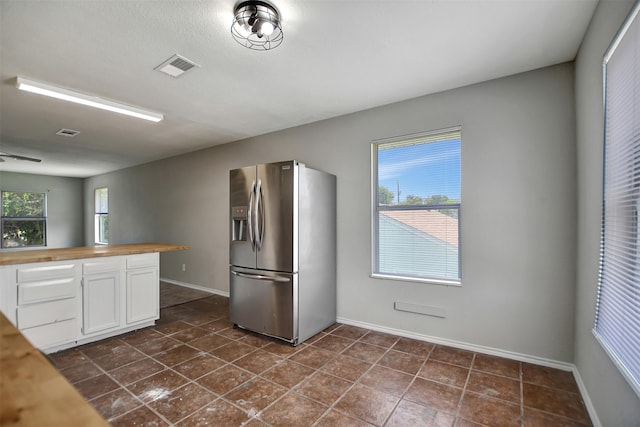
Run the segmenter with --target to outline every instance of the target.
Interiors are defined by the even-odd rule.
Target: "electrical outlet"
[[[186,264],[183,263],[182,266],[182,271],[185,272],[186,272]]]

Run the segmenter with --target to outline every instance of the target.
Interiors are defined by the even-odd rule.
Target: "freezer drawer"
[[[280,273],[231,267],[230,278],[230,320],[238,326],[255,332],[283,339],[297,345],[298,334],[297,309],[297,274]]]

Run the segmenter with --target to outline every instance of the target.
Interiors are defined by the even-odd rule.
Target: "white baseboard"
[[[598,418],[597,413],[593,404],[589,397],[586,387],[582,379],[576,366],[574,364],[573,369],[573,374],[581,394],[583,401],[593,425],[593,427],[602,427],[602,425]]]
[[[570,363],[513,352],[472,344],[425,335],[363,322],[356,321],[344,318],[337,318],[338,322],[390,334],[437,344],[444,345],[471,351],[510,359],[519,361],[568,371],[575,372],[575,366]]]
[[[201,286],[192,284],[171,279],[164,278],[160,278],[160,280],[171,284],[180,286],[197,290],[226,297],[229,297],[229,292],[219,290]]]

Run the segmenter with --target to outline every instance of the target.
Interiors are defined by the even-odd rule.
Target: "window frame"
[[[98,187],[94,188],[94,243],[98,245],[109,245],[109,239],[108,224],[109,220],[108,195],[108,187],[104,186],[105,187]],[[102,212],[102,211],[98,206],[98,192],[102,190],[106,190],[106,198],[107,200],[106,207],[107,205],[106,212]],[[107,223],[106,240],[107,241],[103,241],[99,238],[106,234],[102,229],[103,222],[101,222],[101,218],[106,218]]]
[[[23,222],[32,221],[41,222],[42,224],[43,233],[42,244],[15,246],[5,246],[5,241],[3,237],[0,243],[0,249],[27,249],[32,248],[47,247],[47,230],[48,232],[47,208],[48,200],[46,191],[24,191],[2,190],[0,192],[0,199],[4,201],[4,193],[27,194],[41,195],[43,200],[42,212],[43,216],[19,216],[13,217],[4,215],[4,205],[0,209],[0,231],[4,237],[5,227],[5,222],[11,221],[16,222]]]
[[[383,273],[379,271],[379,216],[381,211],[379,203],[378,178],[378,149],[380,145],[390,144],[413,140],[426,139],[457,132],[460,139],[460,166],[462,166],[462,126],[455,126],[447,128],[439,129],[425,132],[375,140],[371,142],[371,271],[370,278],[412,282],[458,287],[462,287],[462,250],[461,245],[462,241],[461,234],[462,212],[462,180],[460,184],[460,202],[455,204],[439,205],[407,205],[385,206],[382,211],[419,210],[458,209],[458,279],[421,277],[408,275]]]
[[[621,296],[627,305],[635,304],[633,296],[627,294],[629,287],[627,281],[631,282],[638,277],[640,261],[640,234],[638,230],[638,210],[640,206],[640,199],[637,194],[625,197],[633,201],[630,205],[622,204],[616,199],[608,205],[607,186],[621,187],[617,181],[610,184],[607,178],[608,158],[614,159],[620,155],[619,149],[610,157],[609,142],[619,147],[620,140],[611,141],[608,137],[611,133],[609,123],[609,84],[610,78],[609,63],[630,28],[635,24],[640,27],[640,22],[635,22],[640,11],[640,3],[636,3],[629,15],[614,38],[603,59],[603,110],[604,114],[603,172],[600,256],[594,325],[592,332],[597,341],[636,394],[640,397],[640,358],[626,342],[632,342],[640,336],[637,330],[618,328],[624,324],[632,324],[640,320],[640,315],[633,315],[638,306],[622,311],[618,302]],[[625,213],[624,208],[630,208],[634,216],[621,218],[631,220],[625,225],[632,224],[632,230],[626,229],[622,235],[616,233],[618,227],[609,230],[606,226],[610,224],[607,213],[611,208],[615,208],[614,213],[620,212]],[[627,252],[610,254],[615,250],[613,244],[608,240],[623,237],[630,237],[635,233],[635,255]],[[625,280],[621,276],[621,267],[629,267],[631,263],[635,267],[631,274],[633,278]],[[626,72],[640,79],[640,66],[631,71]],[[640,142],[632,140],[628,145],[633,149]],[[617,214],[612,221],[615,225],[620,222]],[[625,180],[625,189],[634,187]],[[633,182],[633,178],[639,176],[632,173],[628,180]],[[636,42],[634,56],[640,42]],[[607,230],[613,235],[607,238]],[[612,190],[613,195],[617,195],[616,190]],[[635,294],[640,293],[639,287]]]

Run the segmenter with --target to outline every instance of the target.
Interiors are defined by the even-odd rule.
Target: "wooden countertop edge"
[[[100,415],[82,396],[48,361],[8,320],[4,315],[0,312],[0,363],[3,367],[0,371],[0,426],[54,426],[76,427],[110,426]]]
[[[160,252],[178,251],[191,249],[189,246],[163,243],[137,243],[135,244],[109,245],[64,248],[32,250],[0,253],[0,266],[7,265],[69,260],[78,259],[126,255]]]

